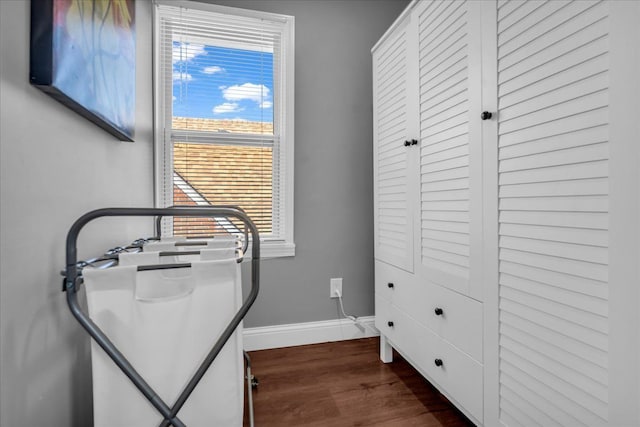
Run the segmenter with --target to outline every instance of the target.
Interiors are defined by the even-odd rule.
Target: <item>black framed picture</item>
[[[121,140],[133,142],[135,123],[135,0],[31,0],[30,83]]]

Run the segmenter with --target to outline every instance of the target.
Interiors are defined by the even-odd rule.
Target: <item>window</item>
[[[265,256],[288,256],[294,254],[293,227],[293,17],[193,2],[156,0],[155,5],[155,30],[154,53],[156,145],[156,198],[158,206],[185,205],[239,205],[254,220],[261,234]],[[165,234],[195,236],[224,231],[235,231],[234,224],[221,218],[200,220],[176,218],[163,224]]]

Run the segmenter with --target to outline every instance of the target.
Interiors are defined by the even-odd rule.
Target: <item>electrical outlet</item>
[[[331,278],[330,281],[330,298],[338,298],[338,292],[340,296],[341,294],[342,296],[342,278]]]

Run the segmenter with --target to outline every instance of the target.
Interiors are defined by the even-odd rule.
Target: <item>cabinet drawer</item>
[[[420,354],[418,342],[415,337],[417,330],[417,323],[396,307],[389,301],[376,294],[375,303],[375,325],[381,333],[386,336],[394,347],[410,358],[419,357]]]
[[[422,325],[427,327],[437,334],[481,363],[483,359],[483,324],[482,303],[463,295],[427,281],[421,281],[414,275],[380,261],[375,261],[375,291],[377,295],[387,300]]]
[[[437,334],[481,363],[483,359],[483,308],[482,303],[458,293],[434,284],[427,285],[429,296],[428,301],[428,317],[426,325]]]
[[[375,265],[375,290],[376,294],[388,300],[395,306],[419,322],[425,324],[430,313],[428,301],[429,297],[427,288],[419,283],[415,275],[394,267],[386,263],[376,260]]]
[[[483,366],[476,361],[433,333],[429,329],[417,326],[417,335],[419,346],[417,358],[413,360],[418,364],[418,369],[423,371],[436,385],[444,391],[463,409],[479,421],[483,420]]]
[[[447,394],[457,405],[481,422],[483,414],[482,400],[483,382],[482,365],[437,335],[428,328],[420,325],[413,319],[386,299],[377,294],[375,300],[376,308],[375,325],[380,331],[400,353],[440,389]],[[443,363],[439,366],[435,365],[437,359]]]

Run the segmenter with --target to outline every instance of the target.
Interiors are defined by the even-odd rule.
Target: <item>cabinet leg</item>
[[[380,358],[383,363],[391,363],[393,360],[393,349],[391,345],[388,341],[385,335],[381,334],[380,337]]]

